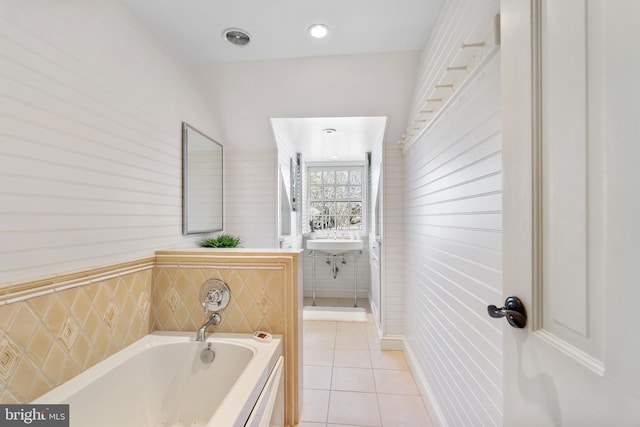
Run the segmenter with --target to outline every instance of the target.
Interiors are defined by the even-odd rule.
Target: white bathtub
[[[251,413],[256,402],[274,402],[273,396],[260,396],[264,387],[276,390],[281,383],[282,347],[280,338],[274,337],[271,343],[258,342],[247,334],[211,334],[205,342],[195,342],[195,332],[157,332],[145,337],[35,400],[36,404],[69,403],[70,425],[74,427],[92,427],[201,426],[216,427],[262,425]],[[200,354],[210,341],[216,356],[211,365],[200,361]],[[279,373],[280,378],[270,378],[271,371]]]

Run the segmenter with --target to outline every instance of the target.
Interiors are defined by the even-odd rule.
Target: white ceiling
[[[122,0],[188,63],[194,64],[334,55],[419,50],[423,47],[442,6],[443,0],[206,0]],[[233,46],[223,39],[223,32],[230,28],[239,28],[248,32],[253,39],[244,47]],[[330,33],[325,39],[313,39],[307,32],[308,27],[317,23],[323,23],[329,27]]]
[[[364,153],[372,151],[373,147],[384,135],[386,123],[386,117],[327,117],[323,118],[273,118],[271,121],[275,137],[282,140],[295,148],[296,152],[304,153],[305,161],[364,161]],[[322,131],[326,129],[335,129],[336,133],[328,134]]]
[[[262,61],[389,52],[419,51],[423,48],[438,16],[444,0],[156,0],[122,0],[136,14],[187,63],[197,66],[254,61]],[[363,104],[360,110],[356,109],[348,115],[355,117],[279,118],[272,121],[274,135],[292,143],[309,160],[331,160],[335,156],[340,160],[363,159],[363,153],[371,150],[371,145],[384,137],[386,117],[362,117],[370,106]],[[223,39],[224,30],[238,27],[251,34],[251,42],[245,47],[234,46]],[[308,26],[321,22],[329,27],[331,33],[323,39],[314,39],[307,32]],[[248,139],[239,137],[246,130],[239,128],[227,130],[228,137],[237,134],[233,142]],[[273,111],[255,111],[256,120],[265,118],[274,117]],[[320,130],[328,127],[338,129],[335,135],[323,135]],[[333,115],[345,115],[335,111]],[[241,128],[246,128],[247,120]]]

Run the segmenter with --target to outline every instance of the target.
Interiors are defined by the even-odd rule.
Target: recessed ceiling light
[[[321,38],[325,37],[328,33],[329,30],[327,26],[323,24],[314,24],[308,28],[308,30],[311,36],[315,38]]]
[[[234,28],[224,30],[223,35],[224,39],[230,43],[237,46],[245,46],[250,42],[251,38],[249,34],[245,31],[240,29]]]
[[[321,131],[325,134],[332,134],[336,133],[336,129],[332,128],[326,128]]]

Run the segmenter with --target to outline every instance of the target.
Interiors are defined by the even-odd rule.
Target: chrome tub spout
[[[214,325],[218,325],[221,321],[221,316],[217,313],[212,313],[208,320],[200,327],[197,333],[197,337],[196,340],[199,341],[204,341],[206,338],[206,330],[209,326]]]

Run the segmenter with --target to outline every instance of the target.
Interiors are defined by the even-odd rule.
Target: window
[[[309,167],[309,217],[315,230],[362,230],[363,201],[364,197],[363,186],[363,168],[359,166],[346,166],[342,167]]]

